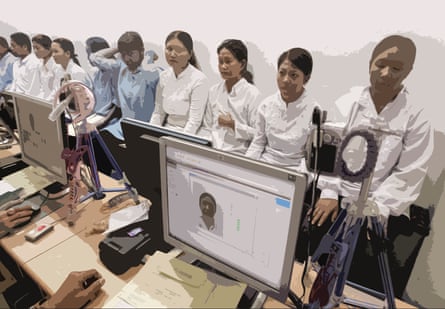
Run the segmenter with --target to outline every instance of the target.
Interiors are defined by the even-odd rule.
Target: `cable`
[[[308,231],[308,238],[306,259],[304,263],[303,271],[301,277],[301,283],[303,291],[301,297],[298,297],[293,291],[289,289],[288,296],[297,308],[304,308],[303,300],[306,292],[306,287],[304,281],[308,268],[310,253],[310,241],[312,226],[313,215],[313,211],[315,206],[316,194],[316,190],[320,173],[321,172],[318,167],[319,153],[321,146],[321,133],[322,113],[319,108],[315,108],[312,117],[312,123],[316,125],[316,137],[314,151],[314,172],[315,176],[312,184],[311,201],[310,208],[307,210],[311,213],[309,214]],[[305,220],[306,218],[302,219]]]
[[[303,309],[304,307],[304,305],[301,299],[291,290],[289,290],[288,296],[297,309]]]

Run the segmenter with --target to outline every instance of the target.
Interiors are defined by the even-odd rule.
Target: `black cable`
[[[291,290],[289,290],[288,296],[289,298],[295,306],[295,308],[299,309],[303,309],[304,307],[304,305],[301,299]]]
[[[321,171],[318,169],[319,151],[321,147],[321,128],[322,118],[321,111],[317,108],[313,111],[312,122],[316,124],[316,141],[314,149],[314,171],[315,175],[314,179],[312,183],[311,201],[310,208],[307,210],[310,212],[308,220],[308,238],[306,260],[305,260],[301,277],[301,283],[303,291],[301,297],[298,297],[293,291],[289,289],[288,296],[296,307],[297,308],[303,308],[305,303],[301,300],[305,297],[306,289],[304,279],[306,275],[308,268],[310,253],[310,242],[312,226],[313,215],[313,211],[315,206],[316,196],[316,190],[319,178]]]

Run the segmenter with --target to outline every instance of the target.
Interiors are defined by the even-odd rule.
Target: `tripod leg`
[[[94,131],[92,132],[91,133],[95,139],[96,138],[108,159],[112,166],[118,174],[117,175],[118,178],[121,179],[123,178],[123,173],[120,167],[114,157],[105,143],[102,137],[97,131]]]
[[[374,252],[378,252],[378,263],[385,295],[388,306],[388,308],[395,308],[395,299],[390,270],[386,249],[384,242],[383,228],[381,224],[376,217],[371,217],[372,226],[373,232],[369,234],[371,238],[371,242]]]
[[[119,179],[123,181],[125,187],[128,192],[129,196],[136,202],[138,202],[138,194],[135,188],[130,184],[128,180],[125,176],[124,173],[120,167],[101,136],[97,131],[92,131],[91,133],[97,140],[104,151],[109,161],[117,172],[118,173],[117,175]],[[98,178],[97,171],[97,167],[95,170],[95,177],[97,176]],[[90,140],[91,147],[89,148],[93,149],[92,146],[91,136]]]

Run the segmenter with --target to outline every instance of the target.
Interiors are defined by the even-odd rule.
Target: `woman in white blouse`
[[[53,100],[56,91],[60,85],[59,81],[57,81],[55,75],[58,67],[60,71],[60,66],[55,62],[52,56],[51,47],[52,41],[50,37],[43,34],[39,34],[32,37],[32,43],[34,52],[36,56],[41,61],[39,67],[40,83],[40,88],[39,97],[49,101]]]
[[[186,133],[195,134],[201,125],[205,109],[208,93],[208,85],[207,78],[199,69],[193,49],[193,41],[191,37],[187,32],[181,31],[174,31],[168,35],[165,44],[165,56],[170,68],[160,74],[160,79],[157,87],[155,104],[155,108],[151,118],[150,123],[161,125],[180,130]]]
[[[57,71],[56,76],[56,81],[59,85],[62,79],[69,75],[70,79],[79,81],[83,83],[92,89],[93,85],[90,77],[84,69],[80,67],[80,64],[75,53],[74,47],[73,43],[69,40],[65,38],[58,38],[52,41],[51,48],[53,57],[55,62],[62,67]]]
[[[281,54],[278,60],[278,66],[277,83],[279,91],[263,100],[258,109],[258,114],[256,126],[256,132],[251,144],[246,153],[248,157],[274,164],[291,167],[303,172],[305,171],[304,164],[304,146],[310,131],[312,115],[316,103],[307,93],[305,86],[311,76],[313,62],[310,53],[304,49],[300,48],[293,48]]]
[[[221,43],[217,49],[218,57],[218,67],[223,81],[211,87],[209,91],[209,96],[204,121],[205,126],[211,130],[213,146],[216,148],[232,152],[245,153],[254,135],[255,130],[254,127],[259,99],[260,94],[257,88],[253,84],[253,78],[251,73],[247,70],[248,56],[247,48],[241,40],[229,39]]]

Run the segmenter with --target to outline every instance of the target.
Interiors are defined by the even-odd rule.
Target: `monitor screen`
[[[49,172],[54,176],[54,180],[62,184],[67,184],[66,166],[65,161],[61,156],[63,150],[65,146],[64,142],[65,140],[64,131],[61,118],[53,122],[47,118],[53,108],[52,103],[37,98],[22,94],[12,93],[14,100],[16,120],[19,133],[19,137],[22,155],[22,160],[27,164],[33,166],[40,166]]]
[[[162,193],[164,226],[164,237],[167,242],[193,255],[204,262],[238,280],[246,283],[257,290],[284,302],[287,298],[294,259],[294,254],[307,181],[306,176],[293,171],[266,164],[239,156],[172,138],[161,138],[160,144]]]
[[[121,123],[126,145],[126,160],[119,162],[120,166],[125,173],[131,184],[137,189],[138,193],[150,200],[152,204],[149,215],[150,226],[150,230],[152,238],[153,248],[160,250],[166,250],[172,248],[164,242],[163,235],[161,199],[160,161],[159,148],[159,138],[162,136],[172,136],[195,143],[206,146],[211,146],[210,141],[194,135],[190,135],[134,119],[124,118]]]

